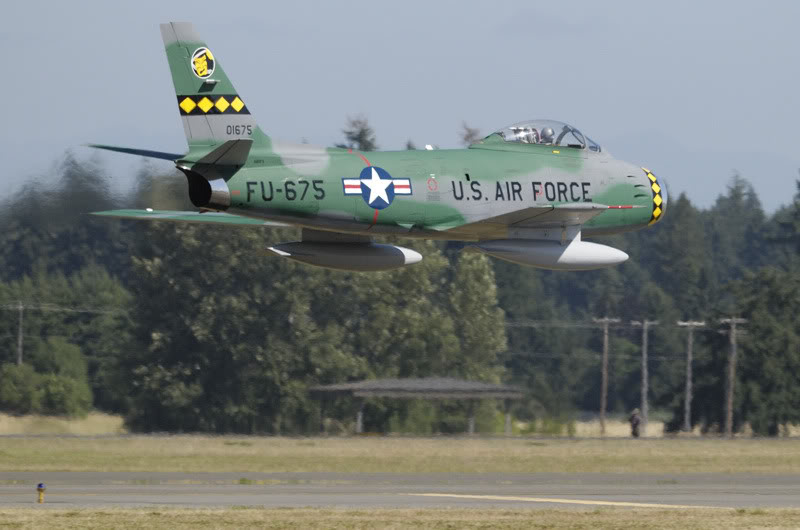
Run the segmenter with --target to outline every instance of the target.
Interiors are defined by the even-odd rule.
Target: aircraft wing
[[[505,232],[509,229],[531,228],[542,229],[579,226],[608,209],[625,209],[634,207],[629,205],[617,206],[611,206],[595,203],[568,203],[570,204],[546,205],[526,208],[459,226],[448,230],[449,232],[474,234],[480,237],[495,237],[496,234]]]
[[[149,220],[161,220],[196,223],[207,223],[239,225],[282,227],[289,227],[287,224],[244,217],[226,213],[218,212],[175,211],[171,210],[155,210],[149,209],[143,210],[128,209],[124,210],[113,210],[97,212],[93,212],[92,215],[126,219]]]

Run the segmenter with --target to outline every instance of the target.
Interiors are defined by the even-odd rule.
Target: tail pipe
[[[209,179],[197,172],[184,168],[179,168],[187,177],[189,189],[189,198],[194,206],[210,210],[223,211],[227,210],[230,206],[231,200],[230,192],[226,182],[223,178],[215,178]]]

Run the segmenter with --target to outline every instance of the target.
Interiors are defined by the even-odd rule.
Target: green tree
[[[52,374],[39,375],[40,401],[40,412],[47,415],[85,416],[91,407],[92,401],[91,391],[85,380],[79,380],[65,376]]]
[[[743,315],[748,318],[747,333],[741,337],[741,359],[738,377],[742,395],[740,413],[750,424],[755,433],[773,436],[779,434],[780,428],[790,423],[800,422],[800,413],[796,405],[800,402],[800,330],[796,317],[800,312],[800,274],[766,268],[754,273],[749,273],[739,286]]]
[[[462,128],[460,134],[460,138],[462,145],[467,146],[472,144],[481,139],[480,130],[476,128],[470,127],[465,120],[462,124]]]
[[[324,272],[278,258],[242,253],[242,249],[262,246],[263,230],[221,230],[211,226],[153,226],[140,244],[134,264],[138,288],[135,310],[137,352],[126,360],[126,369],[131,376],[130,392],[133,405],[127,418],[130,425],[139,430],[234,432],[304,432],[318,424],[317,404],[309,399],[307,386],[342,378],[347,374],[363,372],[362,362],[349,351],[341,329],[332,323],[320,327],[310,316],[311,298]],[[289,238],[290,234],[286,231],[270,234],[277,239]]]
[[[13,414],[30,414],[39,412],[41,408],[41,395],[38,388],[39,376],[31,366],[25,365],[19,366],[8,363],[0,365],[0,410]]]
[[[374,130],[370,125],[366,116],[357,116],[355,117],[348,117],[346,126],[342,131],[345,137],[346,142],[342,144],[337,144],[338,147],[355,149],[359,151],[373,151],[378,149]]]
[[[504,312],[498,307],[494,271],[487,257],[483,254],[462,252],[458,259],[453,277],[449,286],[449,300],[456,333],[460,344],[454,375],[458,375],[467,379],[499,382],[501,372],[497,357],[507,349]]]

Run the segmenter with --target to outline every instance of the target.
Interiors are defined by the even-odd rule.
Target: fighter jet
[[[262,131],[248,107],[246,98],[234,88],[217,57],[189,23],[167,23],[160,27],[189,151],[183,154],[92,144],[96,148],[173,161],[187,179],[189,198],[198,211],[118,210],[95,213],[112,217],[240,225],[301,227],[302,241],[278,243],[267,248],[272,254],[307,264],[342,270],[377,271],[393,269],[419,262],[423,257],[412,249],[372,241],[385,236],[463,241],[466,249],[523,265],[560,270],[584,270],[613,266],[629,258],[622,250],[583,240],[588,237],[641,229],[664,218],[668,199],[664,182],[647,169],[616,159],[574,126],[552,120],[530,120],[503,128],[464,149],[360,152],[352,149],[318,147],[279,141]]]

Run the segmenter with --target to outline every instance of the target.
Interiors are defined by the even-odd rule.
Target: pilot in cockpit
[[[539,133],[536,128],[527,128],[523,129],[523,133],[521,139],[523,143],[535,144],[539,143],[540,138]]]
[[[541,132],[541,144],[552,145],[554,142],[554,130],[549,127],[544,127]]]

